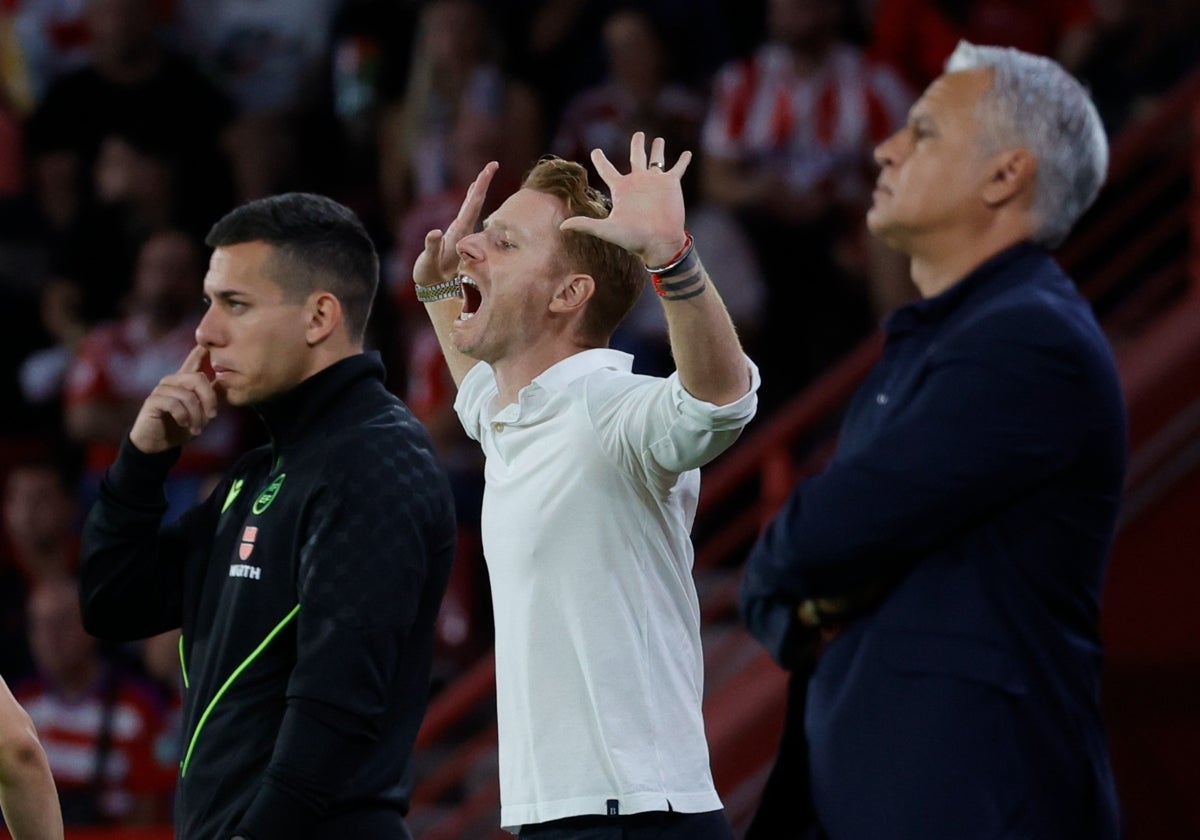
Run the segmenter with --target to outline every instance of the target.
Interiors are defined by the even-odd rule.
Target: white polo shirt
[[[674,375],[666,379],[632,374],[631,355],[597,348],[573,355],[548,369],[520,392],[518,402],[496,410],[497,386],[490,366],[477,363],[462,381],[455,408],[468,434],[482,444],[486,457],[482,536],[490,576],[495,620],[501,824],[506,829],[577,815],[668,810],[695,813],[721,808],[712,780],[702,714],[703,671],[698,600],[692,576],[693,552],[690,537],[699,491],[699,468],[730,446],[756,411],[759,375],[751,360],[752,390],[733,404],[720,407],[691,398]]]

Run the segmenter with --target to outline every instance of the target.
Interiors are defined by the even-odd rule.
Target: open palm
[[[630,140],[630,172],[622,175],[599,148],[590,155],[595,168],[609,188],[613,205],[610,214],[604,220],[577,216],[571,217],[562,222],[561,229],[583,232],[616,244],[637,255],[648,265],[660,265],[670,260],[681,248],[685,239],[684,225],[685,215],[681,179],[691,160],[691,151],[684,151],[672,167],[666,169],[664,164],[665,140],[655,137],[647,157],[644,132],[636,132]]]

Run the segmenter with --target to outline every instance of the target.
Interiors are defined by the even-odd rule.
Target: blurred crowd
[[[441,616],[438,680],[450,679],[490,644],[490,611],[477,534],[482,459],[452,414],[453,388],[431,329],[412,292],[411,268],[428,229],[446,226],[483,163],[501,162],[493,197],[509,195],[534,160],[547,152],[583,161],[594,147],[620,163],[635,129],[667,138],[668,159],[687,148],[697,155],[685,178],[689,228],[763,377],[763,410],[780,405],[875,327],[881,317],[915,296],[903,262],[867,237],[863,221],[874,178],[873,148],[905,121],[907,110],[960,38],[1051,55],[1090,85],[1111,136],[1138,120],[1200,60],[1200,4],[1179,0],[640,0],[0,0],[0,294],[3,308],[0,449],[4,538],[0,566],[0,670],[38,726],[72,825],[159,822],[167,816],[179,747],[177,637],[170,633],[136,646],[104,647],[83,632],[75,592],[78,529],[103,472],[147,392],[189,351],[200,315],[207,226],[237,203],[285,190],[328,194],[359,212],[384,256],[384,275],[369,338],[389,369],[389,382],[429,427],[454,478],[461,524],[459,558]],[[173,514],[205,495],[213,474],[263,434],[252,417],[225,412],[184,455],[167,490]],[[647,373],[670,369],[664,321],[654,296],[646,295],[614,340]]]

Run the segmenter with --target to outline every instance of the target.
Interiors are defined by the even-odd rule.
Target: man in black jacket
[[[378,278],[378,257],[363,227],[349,210],[319,195],[289,194],[253,202],[230,213],[213,227],[207,241],[215,249],[204,284],[208,309],[196,332],[197,345],[177,372],[164,378],[146,400],[88,518],[83,537],[81,592],[85,626],[100,638],[130,641],[182,626],[180,654],[185,686],[184,727],[176,812],[176,838],[405,838],[410,785],[405,775],[426,703],[435,618],[447,581],[456,535],[450,488],[426,433],[404,405],[384,389],[382,363],[362,350],[364,330]],[[270,443],[247,453],[231,467],[209,499],[164,527],[162,482],[181,451],[225,404],[254,407],[270,432]]]

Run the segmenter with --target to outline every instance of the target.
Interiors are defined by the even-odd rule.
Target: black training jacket
[[[246,454],[230,469],[209,499],[165,527],[163,481],[179,452],[144,455],[127,440],[84,527],[81,598],[86,629],[103,639],[132,640],[182,626],[181,659],[185,682],[183,745],[176,808],[177,840],[372,837],[408,837],[403,821],[410,800],[407,769],[427,699],[435,618],[448,580],[456,532],[451,492],[428,436],[405,405],[383,388],[383,366],[373,353],[342,360],[259,408],[272,442]]]

